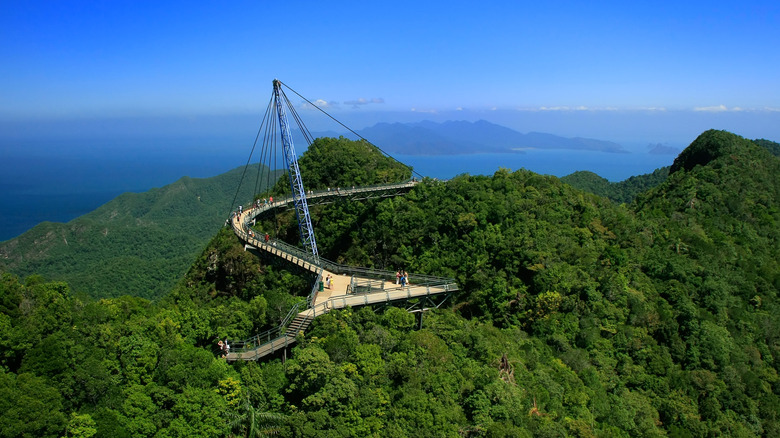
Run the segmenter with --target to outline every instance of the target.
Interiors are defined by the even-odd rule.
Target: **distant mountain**
[[[608,141],[584,138],[569,138],[543,133],[533,132],[526,134],[482,120],[476,122],[452,121],[441,123],[426,121],[415,123],[380,123],[368,128],[358,131],[360,135],[389,152],[410,155],[430,155],[519,152],[525,149],[555,149],[586,150],[615,153],[622,153],[626,152],[619,144]]]

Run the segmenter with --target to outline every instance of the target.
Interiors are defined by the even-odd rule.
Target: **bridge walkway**
[[[332,286],[319,291],[319,284],[315,284],[310,300],[296,304],[278,327],[243,341],[233,341],[231,351],[227,356],[227,361],[244,360],[256,360],[292,345],[298,333],[305,331],[314,319],[335,309],[387,303],[416,299],[424,299],[432,296],[452,293],[458,290],[457,282],[449,278],[418,275],[411,275],[412,283],[404,286],[397,285],[394,272],[374,270],[341,265],[311,254],[277,239],[267,239],[253,231],[249,224],[258,216],[274,209],[287,209],[293,202],[293,198],[289,197],[284,199],[253,206],[233,216],[230,221],[236,235],[245,243],[245,247],[263,251],[279,257],[316,274],[319,282],[330,276],[332,280]],[[306,197],[316,203],[333,202],[341,197],[355,200],[377,197],[396,196],[409,190],[418,183],[411,181],[405,183],[368,187],[311,192]]]
[[[298,311],[299,307],[295,306],[286,320],[277,328],[243,341],[234,341],[230,352],[227,356],[227,361],[244,360],[257,360],[265,356],[286,348],[295,343],[297,334],[306,330],[313,320],[317,317],[338,309],[368,305],[382,304],[419,298],[425,298],[437,295],[454,292],[458,290],[457,284],[452,281],[434,286],[412,285],[403,287],[393,284],[391,288],[365,293],[357,293],[328,296],[324,294],[318,297],[314,305],[302,311]]]

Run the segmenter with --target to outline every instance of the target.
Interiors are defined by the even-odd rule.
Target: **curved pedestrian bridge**
[[[458,289],[455,279],[411,274],[407,285],[399,285],[394,272],[341,265],[310,253],[277,239],[270,239],[252,229],[250,225],[258,217],[273,211],[293,208],[293,197],[283,199],[254,206],[232,216],[230,223],[235,233],[245,244],[245,248],[266,252],[312,272],[317,276],[313,289],[306,302],[302,302],[292,308],[280,326],[246,340],[231,342],[231,350],[226,357],[228,361],[243,360],[258,360],[265,356],[286,348],[295,342],[296,336],[305,330],[317,316],[325,314],[334,309],[414,300],[433,303],[432,297],[445,298]],[[353,188],[331,188],[327,190],[307,193],[306,198],[310,205],[334,202],[340,199],[359,200],[404,195],[419,182],[409,181],[403,183]],[[329,276],[332,280],[329,288],[321,285]],[[443,300],[434,306],[442,305]]]

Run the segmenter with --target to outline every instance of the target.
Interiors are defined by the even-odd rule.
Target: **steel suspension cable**
[[[264,162],[267,166],[267,171],[265,175],[265,192],[271,189],[273,184],[272,177],[273,173],[276,169],[274,159],[277,153],[276,142],[276,124],[274,123],[276,118],[276,107],[272,104],[270,115],[268,119],[268,124],[266,127],[266,135],[264,141],[266,145],[266,154],[264,157]]]
[[[302,118],[299,115],[283,90],[281,90],[281,94],[284,99],[287,106],[300,131],[304,137],[304,139],[309,146],[313,142],[313,137],[303,122]]]
[[[410,169],[412,173],[417,175],[421,178],[423,177],[420,173],[416,172],[412,167],[405,164],[401,162],[388,153],[383,150],[376,145],[365,138],[338,120],[334,117],[306,98],[293,89],[283,82],[279,80],[279,82],[294,93],[310,105],[317,109],[324,114],[344,128],[359,138],[365,141],[369,144],[374,147],[386,156],[401,164]]]
[[[268,175],[267,178],[270,178],[270,174],[271,170],[269,161],[267,164],[267,170],[264,170],[263,165],[266,164],[265,157],[268,147],[268,126],[273,124],[269,121],[272,116],[271,110],[272,106],[272,101],[270,101],[262,123],[266,126],[265,134],[263,142],[263,146],[260,153],[260,158],[258,161],[258,171],[256,180],[254,193],[256,194],[260,192],[261,184],[264,174]]]
[[[263,122],[261,122],[261,126],[259,127],[251,150],[245,166],[244,167],[237,189],[230,207],[231,212],[236,205],[236,201],[239,195],[240,191],[242,185],[251,161],[252,156],[256,148],[259,137],[260,139],[260,134],[263,128]],[[266,119],[268,112],[267,108],[263,121]],[[269,106],[270,109],[270,103]]]
[[[274,169],[277,169],[277,128],[272,118],[278,117],[273,95],[267,107],[258,130],[248,159],[243,171],[230,208],[234,209],[245,177],[262,132],[263,138],[258,165],[258,174],[255,185],[255,193],[260,192],[260,182],[263,165],[266,164],[266,190],[272,189]],[[423,176],[411,167],[400,161],[349,127],[284,83],[279,81],[284,86],[307,103],[318,110],[350,132],[396,162],[410,169],[412,173],[422,178]],[[313,137],[284,91],[280,88],[281,96],[308,146],[313,143]]]

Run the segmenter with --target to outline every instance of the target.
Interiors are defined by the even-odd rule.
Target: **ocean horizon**
[[[3,151],[6,156],[0,166],[0,242],[19,236],[41,222],[47,221],[64,223],[90,212],[125,192],[143,192],[172,183],[185,176],[196,178],[212,177],[246,164],[248,153],[242,155],[237,148],[221,148],[202,146],[194,149],[186,145],[135,149],[125,145],[111,149],[80,143],[77,149],[73,144],[48,154],[35,147]],[[523,168],[537,173],[562,177],[581,170],[591,171],[613,182],[621,181],[633,176],[649,173],[660,167],[671,165],[675,155],[654,155],[646,153],[611,153],[570,150],[527,150],[522,152],[457,155],[395,155],[396,159],[410,165],[421,175],[441,179],[449,179],[461,174],[480,175],[493,175],[500,167],[514,171]]]

